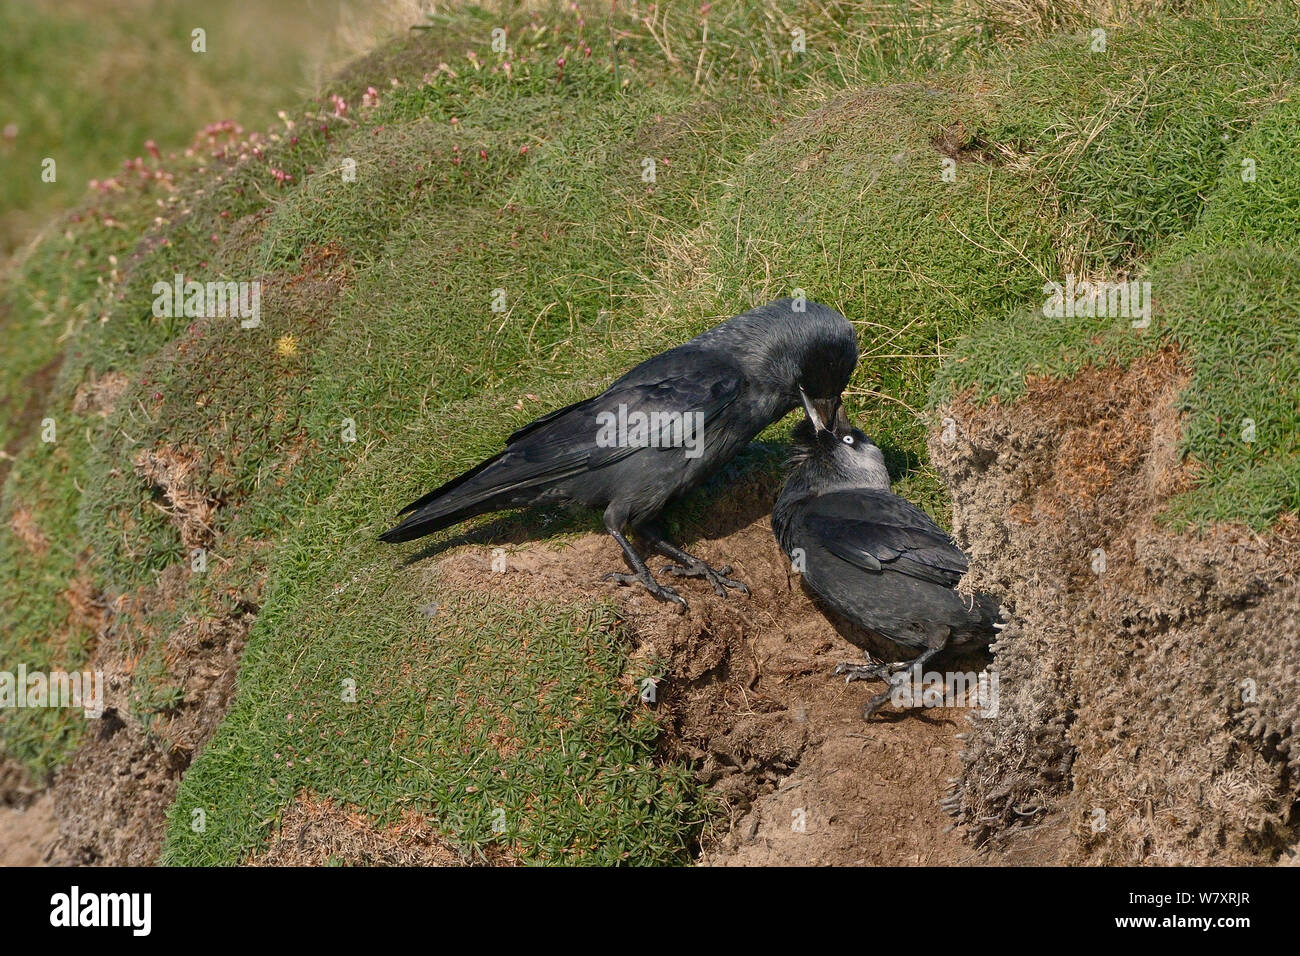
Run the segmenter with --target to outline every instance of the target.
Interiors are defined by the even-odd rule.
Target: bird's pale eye
[[[854,439],[852,435],[845,435],[843,438],[843,442],[847,445],[854,445]]]

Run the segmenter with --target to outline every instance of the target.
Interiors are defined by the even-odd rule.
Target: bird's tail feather
[[[407,514],[424,508],[428,505],[451,494],[455,490],[459,489],[498,461],[505,452],[495,455],[424,495],[402,508],[398,514]]]
[[[380,540],[390,543],[395,543],[413,540],[436,532],[493,509],[490,504],[480,502],[474,505],[416,512],[380,536]]]
[[[409,515],[397,525],[381,535],[380,540],[392,543],[407,541],[427,535],[475,516],[495,509],[490,500],[501,490],[496,487],[474,488],[471,482],[500,458],[500,454],[479,464],[402,508],[398,515]]]

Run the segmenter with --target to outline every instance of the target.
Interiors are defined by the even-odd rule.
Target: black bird
[[[881,450],[842,415],[830,420],[811,414],[795,430],[796,451],[793,467],[774,505],[772,520],[777,541],[809,588],[832,610],[854,624],[903,647],[921,651],[913,661],[877,666],[843,664],[835,669],[852,680],[874,677],[886,680],[891,688],[871,699],[863,715],[867,719],[889,699],[893,687],[920,670],[935,655],[947,647],[988,645],[997,634],[999,603],[988,594],[963,595],[954,589],[969,567],[966,556],[926,513],[890,490],[890,481]]]
[[[624,533],[630,529],[652,550],[675,561],[663,571],[682,577],[704,577],[721,596],[731,587],[748,592],[743,583],[729,578],[731,566],[715,569],[665,540],[655,521],[667,505],[701,484],[764,428],[802,404],[808,413],[834,417],[858,356],[855,333],[849,321],[828,306],[784,298],[753,309],[635,367],[599,395],[547,414],[511,434],[503,451],[403,508],[403,521],[380,537],[393,543],[421,537],[480,514],[523,506],[573,503],[603,509],[605,529],[621,547],[633,574],[610,574],[604,579],[644,585],[657,599],[686,603],[674,589],[657,582]]]

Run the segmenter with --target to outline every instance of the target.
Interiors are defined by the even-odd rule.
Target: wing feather
[[[949,587],[955,586],[968,569],[966,557],[943,531],[920,509],[900,497],[888,492],[865,489],[853,489],[810,498],[801,517],[809,539],[839,559],[874,574],[889,570]]]

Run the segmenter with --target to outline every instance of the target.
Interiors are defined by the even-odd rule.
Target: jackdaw
[[[890,697],[892,690],[946,647],[989,645],[998,630],[999,603],[988,594],[963,595],[954,589],[968,568],[967,558],[951,539],[924,511],[890,491],[890,481],[881,450],[842,415],[828,419],[812,413],[795,430],[796,451],[792,468],[773,508],[772,523],[778,542],[809,588],[827,607],[854,624],[903,647],[921,651],[913,661],[874,666],[843,664],[835,669],[849,680],[881,678],[891,686],[868,703],[863,719],[870,718]],[[865,643],[850,635],[850,640],[867,650]]]
[[[406,519],[380,537],[387,542],[415,539],[481,514],[523,506],[573,503],[603,509],[604,527],[620,546],[633,574],[611,573],[604,578],[626,584],[638,582],[658,599],[687,604],[673,588],[657,582],[624,533],[633,530],[649,549],[674,561],[663,572],[706,579],[720,596],[730,587],[749,592],[727,566],[716,569],[665,540],[656,522],[665,507],[702,483],[766,427],[802,404],[807,413],[834,417],[858,356],[854,327],[838,312],[821,304],[786,298],[750,310],[634,367],[599,395],[547,414],[511,434],[503,451],[403,508]]]

